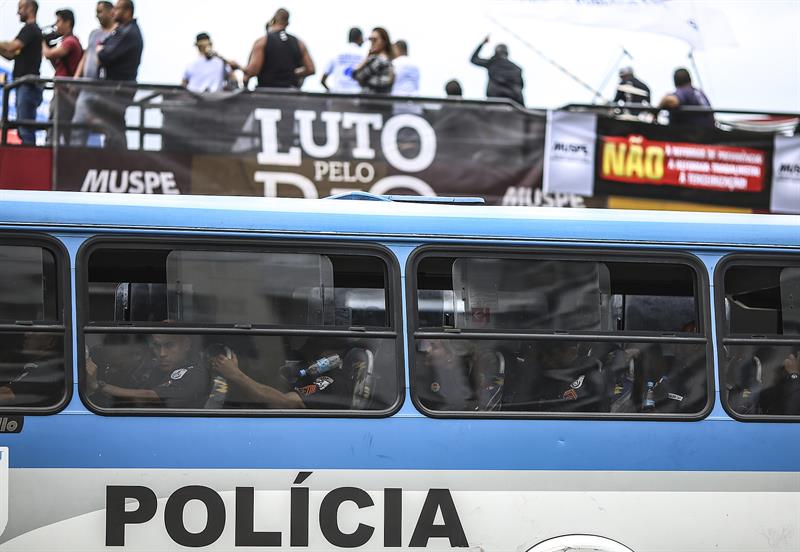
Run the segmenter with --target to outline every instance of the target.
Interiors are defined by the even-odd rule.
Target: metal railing
[[[105,95],[126,91],[133,91],[135,95],[127,107],[139,107],[135,124],[125,124],[124,131],[134,131],[139,133],[141,150],[141,137],[146,134],[159,135],[163,133],[162,127],[146,124],[146,110],[160,108],[165,100],[178,97],[191,98],[210,105],[243,95],[259,98],[270,98],[298,96],[345,100],[355,102],[374,102],[396,104],[406,102],[477,106],[491,110],[495,109],[544,114],[544,110],[529,109],[507,99],[493,99],[481,100],[452,97],[391,96],[324,92],[308,92],[292,89],[277,89],[257,88],[253,90],[242,89],[226,92],[204,93],[194,93],[181,86],[171,85],[68,78],[45,78],[29,75],[3,85],[2,116],[0,131],[0,144],[9,146],[8,131],[13,129],[28,128],[47,131],[56,135],[74,130],[101,133],[105,130],[104,124],[80,123],[60,120],[58,116],[58,95],[54,92],[61,87],[70,88],[74,92],[89,91]],[[26,84],[38,85],[45,91],[53,91],[53,100],[56,104],[49,121],[10,119],[10,93],[20,86]],[[259,138],[257,133],[241,132],[241,138]],[[60,146],[70,146],[68,140]]]
[[[564,111],[591,113],[604,117],[666,125],[670,124],[669,117],[670,112],[697,113],[710,113],[714,115],[717,128],[721,130],[742,130],[758,132],[786,134],[800,134],[800,113],[791,112],[736,109],[724,109],[701,106],[682,106],[674,110],[669,110],[656,106],[637,103],[633,104],[585,104],[569,103],[558,109]]]
[[[0,145],[9,145],[8,134],[11,129],[29,128],[36,131],[45,130],[48,134],[47,147],[71,147],[71,139],[62,139],[76,131],[105,135],[109,128],[103,123],[78,123],[58,117],[60,96],[56,91],[69,89],[76,97],[80,92],[88,91],[105,98],[124,92],[132,95],[126,107],[139,108],[129,112],[119,130],[124,136],[133,131],[138,138],[131,149],[144,149],[145,136],[164,136],[164,127],[159,124],[148,124],[148,110],[158,110],[177,99],[190,99],[208,107],[244,95],[257,99],[278,101],[284,97],[288,101],[297,96],[362,104],[366,102],[388,105],[412,102],[419,104],[438,104],[476,106],[489,110],[517,111],[528,114],[544,114],[545,110],[526,108],[510,100],[502,99],[479,100],[449,97],[410,97],[314,92],[286,89],[240,89],[229,92],[197,94],[179,86],[64,78],[41,78],[34,76],[26,76],[3,86],[2,117],[0,132]],[[675,111],[691,113],[713,113],[720,130],[743,130],[796,135],[800,130],[800,113],[734,109],[718,109],[695,106],[684,106]],[[10,93],[23,84],[33,84],[53,93],[53,106],[51,119],[47,121],[10,119]],[[607,105],[571,103],[563,106],[558,110],[592,113],[602,117],[659,124],[669,124],[668,112],[658,107],[639,104],[611,104]],[[261,137],[256,131],[235,130],[237,137],[257,140]]]

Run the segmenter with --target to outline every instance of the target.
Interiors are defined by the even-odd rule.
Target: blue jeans
[[[42,101],[42,90],[41,86],[34,84],[21,84],[16,90],[16,120],[35,120],[37,109]],[[17,129],[21,140],[24,145],[35,145],[36,139],[36,129],[27,127],[22,127]]]

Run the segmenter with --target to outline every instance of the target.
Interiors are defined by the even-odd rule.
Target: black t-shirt
[[[208,397],[209,385],[209,375],[207,369],[195,361],[166,374],[162,373],[154,373],[150,383],[157,383],[152,388],[160,398],[163,408],[203,408]]]
[[[544,376],[539,383],[542,397],[537,410],[557,412],[605,412],[609,410],[604,375],[600,366],[589,362],[583,362],[583,366],[579,368],[577,363],[570,368],[545,372]]]
[[[341,367],[317,376],[309,376],[299,379],[294,386],[294,390],[301,398],[307,409],[352,409],[355,380],[355,355],[350,353],[343,360]]]
[[[42,34],[40,28],[34,23],[28,23],[21,29],[16,38],[22,42],[23,46],[19,54],[15,57],[15,61],[12,75],[14,79],[27,75],[39,75],[42,56]]]
[[[193,359],[185,362],[181,367],[166,373],[160,369],[154,360],[148,366],[133,378],[135,387],[143,389],[150,389],[156,392],[160,400],[158,404],[151,405],[155,407],[172,408],[203,408],[209,396],[210,378],[208,370],[200,361]]]
[[[258,81],[257,87],[286,88],[298,87],[299,82],[294,70],[302,64],[302,58],[298,39],[284,30],[267,33],[267,39],[264,49],[264,61],[260,72],[257,77]]]

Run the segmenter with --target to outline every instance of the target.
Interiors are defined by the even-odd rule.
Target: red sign
[[[0,189],[45,190],[52,190],[52,149],[48,148],[25,147],[21,146],[0,147]]]
[[[765,152],[756,149],[732,146],[654,141],[649,140],[639,135],[630,135],[625,137],[601,136],[601,177],[606,180],[635,184],[666,185],[715,191],[761,192],[764,188]]]

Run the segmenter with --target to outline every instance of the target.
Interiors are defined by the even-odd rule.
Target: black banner
[[[191,181],[192,156],[187,154],[172,154],[160,152],[155,153],[133,151],[101,150],[86,148],[60,149],[57,164],[57,176],[54,188],[58,190],[109,193],[163,194],[188,194],[192,192]]]
[[[660,125],[598,117],[595,165],[594,195],[634,197],[730,206],[769,211],[774,141],[772,134],[749,132],[738,130],[725,131],[714,128],[690,128]]]
[[[543,197],[541,189],[546,114],[524,110],[509,104],[450,100],[401,100],[388,97],[348,97],[287,92],[206,94],[201,96],[174,89],[148,94],[140,89],[135,95],[119,92],[91,98],[93,104],[105,106],[95,114],[111,113],[108,128],[120,127],[120,113],[127,111],[127,145],[139,151],[125,151],[116,140],[101,140],[102,150],[61,143],[56,158],[55,189],[139,193],[178,193],[315,198],[356,189],[381,194],[481,196],[490,204],[511,203],[570,204],[570,200]],[[95,120],[102,135],[103,122]],[[135,114],[140,124],[132,125]]]

